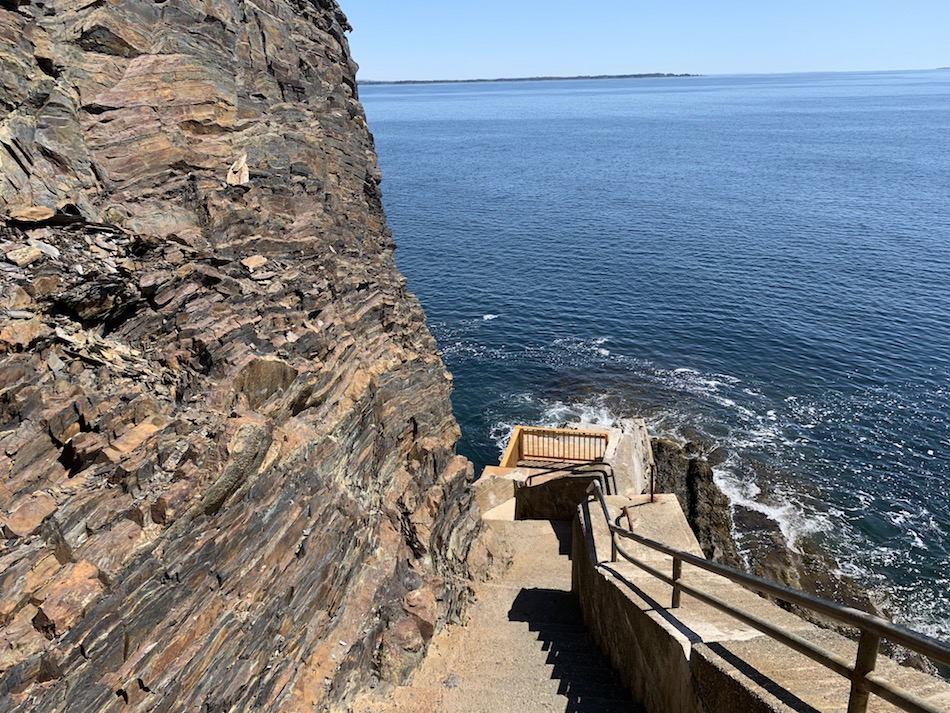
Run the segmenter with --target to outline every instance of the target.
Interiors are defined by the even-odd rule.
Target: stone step
[[[443,698],[442,704],[436,709],[438,713],[611,713],[642,713],[642,709],[632,702],[593,698],[569,699],[562,697],[557,697],[551,700],[543,700],[533,697],[506,696],[500,701],[497,692],[488,692],[464,698],[452,697]]]
[[[454,688],[443,687],[442,698],[447,704],[465,701],[491,701],[496,705],[503,703],[509,704],[518,699],[526,702],[520,710],[533,711],[539,702],[555,702],[555,710],[581,710],[600,711],[600,708],[589,707],[582,708],[569,704],[583,701],[589,705],[594,701],[605,704],[609,702],[629,711],[635,709],[627,691],[611,683],[570,678],[556,678],[498,672],[497,674],[472,677],[457,676],[453,680]],[[497,710],[496,706],[481,709],[490,712]]]
[[[514,620],[530,621],[530,617],[546,620],[581,621],[580,607],[577,598],[563,585],[566,577],[569,583],[569,574],[555,583],[546,585],[533,582],[508,583],[483,585],[479,592],[476,611],[486,608],[494,610],[500,607],[508,607],[506,612]]]
[[[481,650],[487,650],[500,657],[505,656],[507,651],[517,651],[517,655],[524,655],[534,651],[556,651],[565,653],[580,652],[592,656],[602,656],[598,647],[584,630],[560,629],[550,629],[536,630],[519,623],[492,622],[476,628],[471,627],[471,634],[466,636],[468,655]]]
[[[472,626],[471,640],[476,641],[512,639],[524,642],[560,642],[566,645],[585,644],[593,646],[592,641],[586,631],[532,626],[522,622],[505,622],[494,621],[486,622],[476,630]]]
[[[519,624],[535,631],[559,631],[558,627],[578,626],[580,631],[584,630],[581,621],[573,616],[571,612],[563,612],[537,611],[527,612],[510,602],[493,602],[479,601],[478,610],[471,613],[469,623],[473,625],[492,624]]]
[[[581,695],[571,695],[560,699],[568,701],[565,711],[581,713],[612,713],[616,712],[635,713],[645,713],[644,709],[633,701],[629,696],[621,698]]]
[[[474,670],[505,671],[507,676],[529,672],[533,675],[552,675],[556,678],[570,677],[605,683],[619,683],[619,677],[600,652],[584,650],[568,651],[555,648],[521,655],[521,646],[497,653],[481,652],[465,656],[464,662],[473,666]]]
[[[443,694],[436,713],[524,713],[529,711],[533,713],[564,713],[567,701],[556,696],[539,698],[536,694],[516,692],[510,689],[503,691],[488,691],[464,692],[454,691]]]
[[[505,647],[504,651],[500,650],[507,642],[489,641],[485,647],[473,641],[468,647],[471,652],[464,655],[453,656],[450,660],[450,665],[458,667],[471,666],[478,670],[526,670],[530,669],[542,672],[555,666],[564,671],[588,672],[592,677],[600,671],[611,672],[603,675],[612,678],[614,674],[609,662],[597,651],[579,647],[573,650],[556,647],[535,648],[517,644]]]
[[[492,585],[504,588],[522,588],[526,587],[555,589],[564,586],[564,581],[570,581],[571,571],[570,562],[565,562],[561,567],[550,567],[543,571],[526,570],[521,572],[517,571],[513,572],[509,570],[506,577],[494,581]]]

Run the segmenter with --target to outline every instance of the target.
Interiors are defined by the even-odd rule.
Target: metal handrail
[[[888,682],[874,673],[880,640],[885,639],[946,665],[950,665],[950,647],[944,642],[895,624],[881,617],[805,593],[668,546],[637,534],[612,522],[600,483],[595,479],[588,488],[588,493],[596,494],[611,534],[611,561],[616,562],[619,556],[673,587],[671,608],[679,608],[682,592],[734,617],[823,665],[851,682],[848,713],[865,713],[870,692],[902,709],[914,713],[946,713],[946,711]],[[720,599],[682,582],[682,565],[683,561],[753,590],[825,615],[861,631],[855,665],[799,636],[782,630],[761,618],[743,611]],[[672,576],[667,576],[620,549],[617,542],[619,536],[673,557]]]
[[[559,472],[565,472],[565,477],[576,477],[589,474],[595,477],[599,474],[600,479],[603,483],[607,495],[616,494],[616,478],[613,468],[609,463],[601,461],[590,461],[579,463],[548,463],[550,469],[528,475],[525,481],[526,486],[531,486],[532,479]],[[611,486],[613,481],[613,493]]]

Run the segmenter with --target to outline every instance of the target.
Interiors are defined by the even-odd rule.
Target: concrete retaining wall
[[[647,492],[650,484],[649,474],[654,462],[650,437],[644,419],[625,419],[616,427],[607,427],[585,423],[571,423],[569,427],[583,430],[600,429],[608,432],[609,438],[604,460],[614,468],[618,493],[630,497]]]
[[[598,511],[591,513],[587,503],[582,503],[574,523],[572,549],[572,588],[579,598],[585,623],[590,634],[608,657],[624,683],[648,712],[705,713],[693,685],[689,664],[682,642],[652,611],[643,609],[643,600],[635,597],[617,565],[610,563],[610,542],[603,532],[591,532],[586,523],[593,522],[595,527],[605,519]]]

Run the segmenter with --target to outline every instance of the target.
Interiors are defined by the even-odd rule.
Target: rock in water
[[[392,241],[381,206],[376,156],[358,97],[343,15],[334,0],[121,0],[114,2],[20,0],[0,3],[0,298],[4,310],[0,348],[0,609],[0,709],[28,711],[146,710],[316,710],[333,706],[380,676],[405,676],[440,623],[459,615],[471,573],[486,559],[468,489],[472,465],[453,453],[459,433],[449,405],[450,382],[418,304],[395,269]]]
[[[832,557],[819,546],[805,538],[792,550],[776,522],[762,514],[740,506],[735,507],[735,528],[742,533],[744,550],[741,559],[732,536],[733,524],[728,499],[714,482],[712,469],[706,459],[693,455],[703,449],[691,441],[684,446],[665,438],[653,438],[652,443],[657,469],[657,491],[675,493],[705,555],[710,559],[738,568],[746,568],[756,575],[791,588],[820,596],[860,610],[878,613],[867,593],[854,580],[837,574],[839,567]],[[854,636],[855,632],[820,614],[778,600],[778,604],[825,628],[832,628],[845,635]]]
[[[688,457],[687,452],[682,446],[666,438],[653,438],[651,443],[656,464],[656,491],[676,494],[682,509],[706,557],[715,561],[735,567],[740,566],[740,560],[732,535],[732,526],[728,500],[713,480],[712,468],[703,460]]]

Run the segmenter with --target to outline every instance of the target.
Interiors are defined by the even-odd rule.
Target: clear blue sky
[[[547,75],[576,75],[660,72],[712,74],[909,69],[927,69],[950,65],[950,0],[799,0],[795,2],[770,2],[766,0],[681,0],[677,2],[630,0],[466,0],[338,0],[355,30],[349,35],[353,54],[361,67],[360,80],[493,78]]]

